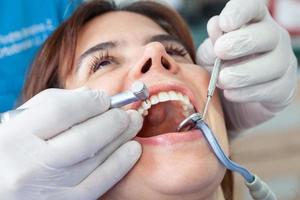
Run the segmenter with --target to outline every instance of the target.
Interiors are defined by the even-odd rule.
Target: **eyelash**
[[[184,47],[178,46],[173,45],[175,44],[170,44],[165,47],[167,53],[172,56],[180,56],[184,57],[185,56],[189,53],[187,51]]]
[[[104,51],[106,52],[99,52],[99,54],[98,55],[93,57],[91,61],[90,68],[90,72],[93,73],[102,68],[113,63],[117,63],[115,57],[111,56],[109,53],[109,51]],[[172,45],[174,44],[170,44],[165,47],[166,52],[171,56],[179,56],[183,57],[187,55],[188,54],[187,50],[183,47]],[[107,63],[108,62],[110,63]]]
[[[110,55],[108,51],[104,51],[106,52],[100,52],[99,55],[93,57],[91,61],[90,68],[90,72],[93,73],[94,73],[98,70],[106,66],[107,65],[109,65],[113,63],[117,63],[116,62],[114,57]],[[105,63],[108,62],[110,63]]]

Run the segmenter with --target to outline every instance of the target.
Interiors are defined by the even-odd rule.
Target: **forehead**
[[[111,41],[120,41],[124,40],[128,42],[142,43],[148,38],[154,35],[162,34],[166,34],[167,32],[155,22],[151,19],[143,15],[131,12],[123,11],[112,11],[96,17],[89,22],[84,26],[80,32],[78,40],[79,51],[83,51],[96,43]]]

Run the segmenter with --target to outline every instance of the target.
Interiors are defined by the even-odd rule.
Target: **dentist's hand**
[[[280,111],[290,103],[295,93],[297,74],[297,62],[292,50],[290,38],[287,32],[277,24],[271,17],[263,0],[231,0],[226,5],[221,14],[210,19],[207,26],[209,37],[200,46],[197,52],[197,63],[211,70],[214,60],[218,56],[224,61],[218,81],[218,86],[221,90],[221,96],[226,118],[228,119],[227,124],[230,130],[236,131],[252,127],[267,120],[275,115],[276,112]]]
[[[0,126],[0,193],[1,199],[10,200],[95,200],[108,190],[124,176],[135,164],[141,154],[141,146],[135,141],[126,142],[134,137],[142,126],[142,117],[135,111],[124,111],[120,109],[114,109],[107,111],[111,100],[102,92],[85,88],[73,90],[50,89],[42,92],[21,107],[29,108]]]

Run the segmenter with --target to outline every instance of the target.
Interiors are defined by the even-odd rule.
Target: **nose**
[[[136,74],[140,74],[140,75],[152,72],[152,71],[163,72],[167,72],[175,74],[178,70],[178,68],[177,64],[173,58],[169,55],[167,53],[164,46],[161,43],[157,42],[154,42],[147,44],[144,49],[143,55],[142,57],[137,64],[135,70]]]

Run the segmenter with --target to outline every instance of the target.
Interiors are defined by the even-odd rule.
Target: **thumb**
[[[217,39],[221,36],[222,36],[222,31],[219,26],[219,16],[215,16],[211,18],[210,19],[207,24],[207,31],[209,36],[199,47],[196,54],[196,58],[197,64],[204,66],[209,66],[213,65],[216,56],[214,52],[214,44]]]
[[[220,29],[219,21],[220,17],[219,16],[215,16],[211,18],[210,18],[207,24],[207,30],[209,37],[212,41],[213,44],[215,44],[215,42],[218,38],[222,36],[223,32],[221,28]]]
[[[68,93],[73,92],[81,92],[88,91],[89,89],[89,88],[85,86],[83,87],[77,88],[72,90],[68,90],[56,88],[52,88],[44,90],[37,94],[35,96],[28,100],[23,104],[18,107],[18,109],[24,109],[32,107],[35,107],[47,101],[52,98],[58,98],[58,96],[65,95]]]
[[[212,41],[210,38],[206,38],[203,43],[199,46],[197,51],[196,54],[196,60],[197,64],[201,65],[202,66],[212,66],[216,57],[215,52],[214,54],[214,49]]]

